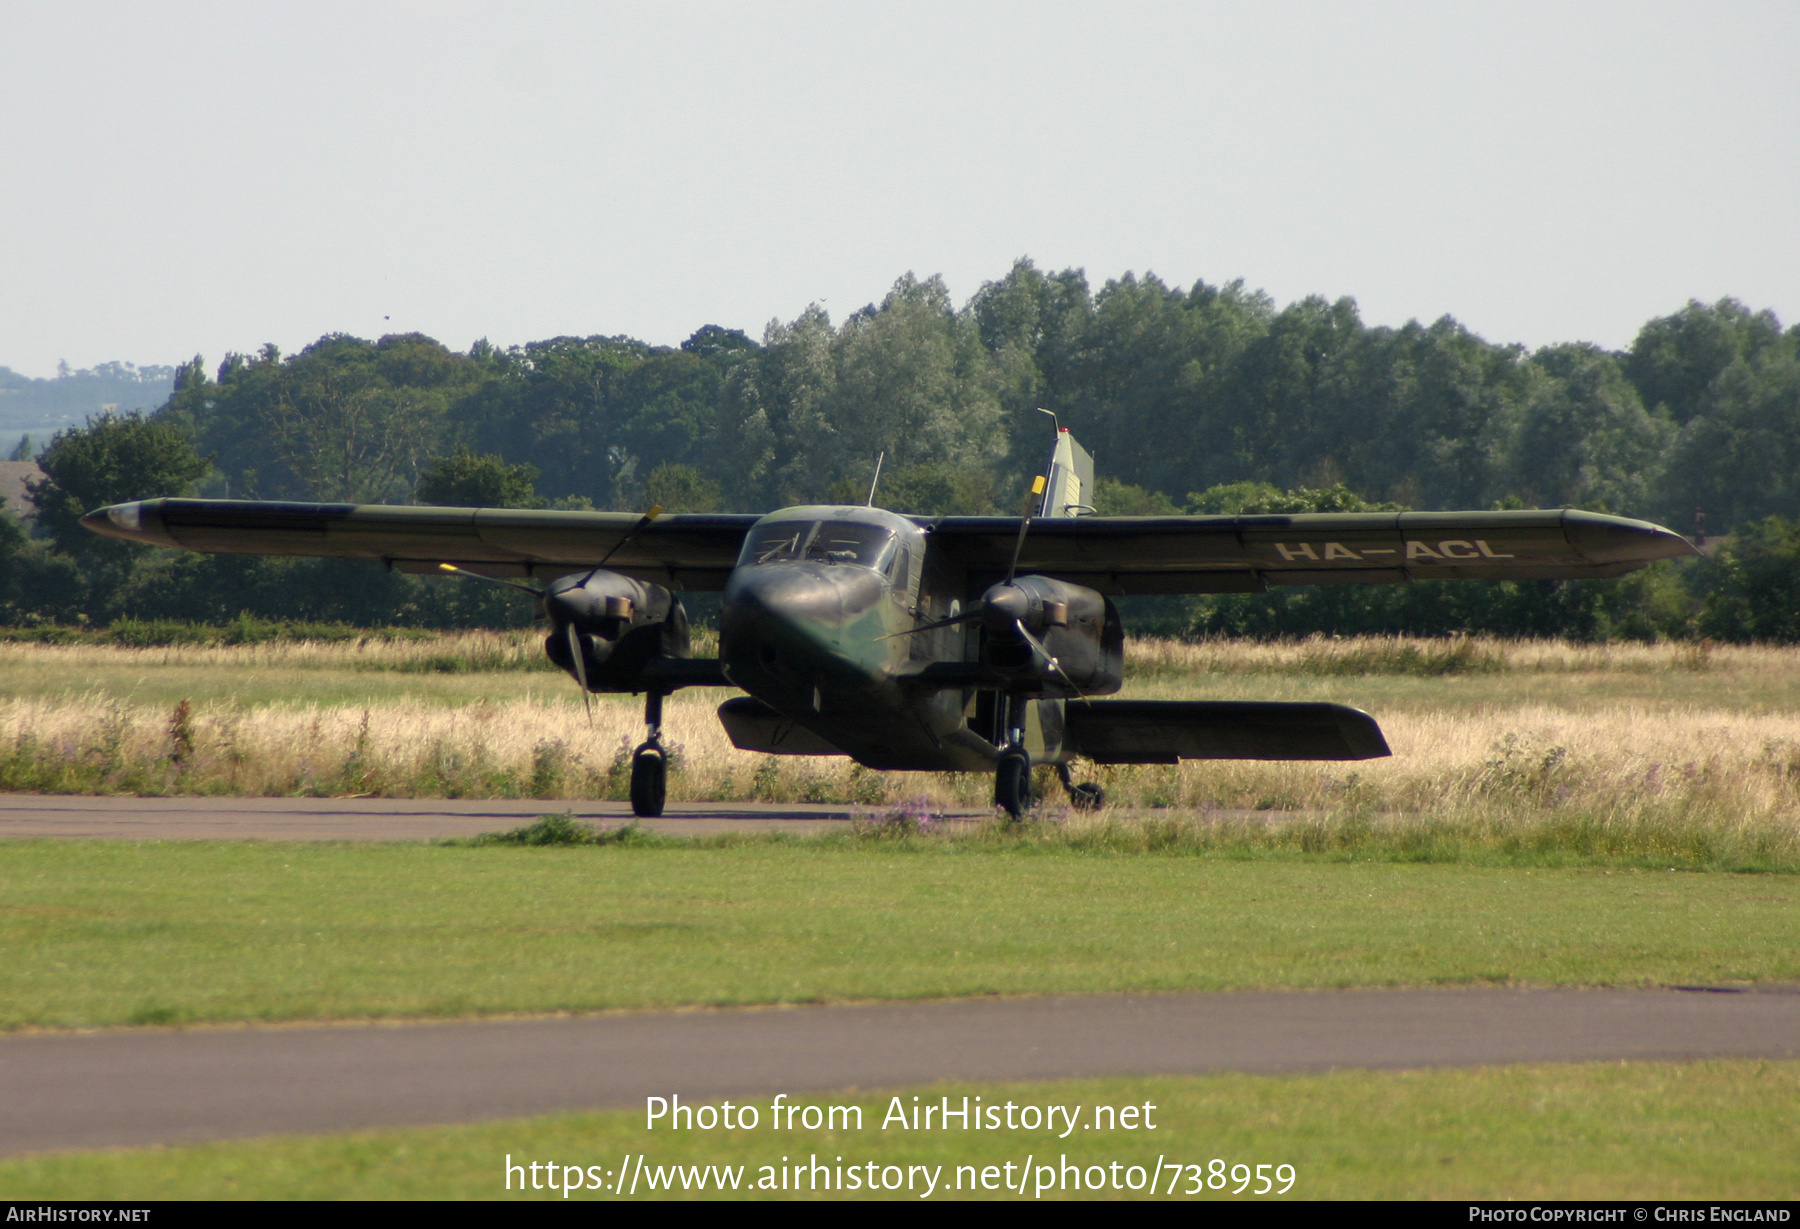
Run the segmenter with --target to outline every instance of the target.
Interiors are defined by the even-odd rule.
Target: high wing
[[[1403,582],[1422,579],[1529,580],[1610,577],[1633,571],[1657,560],[1698,553],[1683,537],[1651,523],[1575,510],[1361,513],[1194,517],[1074,517],[1033,520],[1017,570],[1048,575],[1115,595],[1254,592],[1276,585]],[[934,549],[981,581],[1003,577],[1017,541],[1018,519],[1006,517],[944,517],[927,523]]]
[[[1403,582],[1418,579],[1530,580],[1616,576],[1661,559],[1696,553],[1682,537],[1651,523],[1573,510],[1311,514],[1228,517],[1052,517],[1033,520],[1019,563],[1019,571],[1054,576],[1114,595],[1259,591],[1274,585]],[[381,559],[400,571],[430,571],[444,561],[492,575],[553,575],[593,566],[640,520],[635,514],[180,499],[157,499],[99,509],[82,522],[105,536],[213,553],[286,554]],[[691,589],[721,589],[756,514],[675,514],[645,526],[608,565],[640,579]],[[918,517],[949,564],[968,571],[975,586],[1003,576],[1017,541],[1019,520],[1012,517]]]
[[[641,519],[637,514],[621,513],[180,499],[171,498],[116,505],[86,515],[83,525],[111,537],[211,553],[277,554],[379,559],[400,571],[433,571],[445,561],[492,576],[558,575],[595,566]],[[671,514],[644,527],[610,561],[608,567],[643,580],[688,589],[722,589],[750,526],[759,518],[752,514]]]

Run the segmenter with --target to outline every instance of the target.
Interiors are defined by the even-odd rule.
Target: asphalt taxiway
[[[1346,1067],[1389,1068],[1587,1060],[1800,1057],[1800,987],[1731,990],[1445,989],[1055,997],[747,1010],[704,1010],[420,1024],[127,1030],[0,1037],[0,1154],[481,1120],[607,1108],[643,1108],[646,1097],[678,1094],[687,1102],[953,1080],[985,1081],[1221,1071],[1280,1072]]]
[[[564,814],[605,829],[633,822],[628,803],[584,800],[483,799],[172,797],[0,794],[0,838],[171,840],[408,841],[465,837],[522,826],[545,814]],[[811,804],[749,803],[672,803],[660,819],[638,821],[642,826],[670,833],[702,835],[723,831],[814,831],[847,824],[873,809]],[[972,811],[955,817],[973,819],[988,813]]]
[[[362,797],[156,797],[16,794],[0,793],[0,838],[158,840],[425,841],[465,837],[519,827],[547,814],[565,815],[600,828],[616,828],[634,821],[626,802],[554,799],[441,799]],[[893,807],[832,804],[738,802],[671,802],[661,818],[635,820],[643,828],[672,834],[700,836],[721,832],[819,832],[878,815]],[[1312,812],[1212,809],[1203,813],[1209,820],[1269,823],[1316,817]],[[936,817],[955,826],[994,818],[993,808],[935,809]],[[1114,810],[1113,815],[1128,816],[1134,812]]]
[[[1800,986],[1639,990],[1439,989],[1055,997],[735,1010],[702,1010],[424,1023],[109,1030],[0,1036],[0,1153],[198,1141],[221,1138],[455,1122],[642,1105],[645,1096],[679,1094],[687,1101],[922,1083],[1238,1071],[1258,1072],[1595,1060],[1800,1057]],[[92,838],[138,840],[433,840],[512,828],[552,812],[610,828],[632,820],[625,803],[507,800],[92,797],[0,794],[0,838]],[[827,804],[678,804],[645,826],[676,833],[773,830],[816,831],[852,823],[856,810]]]

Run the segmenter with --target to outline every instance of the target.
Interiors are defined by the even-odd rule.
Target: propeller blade
[[[1005,630],[1029,609],[1028,600],[1020,589],[1008,581],[991,586],[982,598],[961,614],[903,631],[877,638],[884,639],[934,630],[979,619],[986,620],[995,630]]]
[[[1052,656],[1041,642],[1026,629],[1022,619],[1014,621],[1016,630],[1046,662],[1050,668],[1063,677],[1065,681],[1083,702],[1087,702],[1087,698],[1062,667],[1056,657]]]
[[[589,724],[592,725],[591,695],[589,691],[585,659],[578,632],[572,621],[565,624],[565,636],[571,654],[572,664],[576,678],[581,688]]]
[[[881,640],[931,631],[976,620],[983,616],[983,606],[978,604],[961,614],[905,630],[885,635],[876,639]]]
[[[1014,578],[1027,534],[1034,511],[1034,504],[1046,491],[1047,479],[1043,474],[1035,477],[1030,491],[1024,500],[1021,511],[1021,525],[1004,583],[1010,585]]]
[[[601,560],[583,579],[579,587],[584,587],[598,571],[602,570],[614,555],[635,537],[639,533],[662,514],[664,508],[660,505],[652,505],[623,537],[608,550]]]
[[[464,577],[471,578],[525,592],[541,599],[545,592],[540,588],[520,582],[488,576],[461,568],[448,563],[439,563],[439,567],[442,571]]]

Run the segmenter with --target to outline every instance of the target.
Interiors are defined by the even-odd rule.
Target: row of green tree
[[[1158,507],[1186,507],[1189,493],[1236,481],[1350,489],[1415,508],[1576,505],[1689,527],[1701,508],[1716,532],[1773,514],[1800,516],[1800,331],[1729,299],[1649,321],[1624,353],[1576,343],[1528,351],[1484,341],[1451,319],[1396,328],[1365,326],[1352,300],[1305,299],[1282,309],[1241,285],[1177,287],[1126,275],[1093,292],[1081,272],[1044,273],[1023,260],[956,309],[940,279],[902,278],[885,298],[836,324],[816,306],[752,339],[740,331],[707,325],[675,350],[620,337],[560,338],[502,350],[482,342],[458,354],[423,336],[326,337],[298,354],[230,355],[212,376],[198,358],[179,369],[174,395],[156,417],[180,423],[215,467],[207,493],[366,502],[410,500],[431,461],[460,447],[532,467],[543,499],[636,508],[659,486],[687,506],[756,510],[864,491],[877,453],[887,453],[882,501],[911,512],[984,511],[1004,505],[1047,450],[1046,407],[1095,451],[1102,472]]]
[[[400,626],[519,626],[531,618],[530,601],[507,589],[389,573],[363,562],[198,555],[143,547],[93,535],[78,523],[87,510],[154,492],[185,489],[213,472],[183,429],[169,420],[110,416],[60,436],[42,460],[47,476],[36,488],[35,538],[12,516],[0,517],[0,621],[102,624],[124,619],[184,621],[220,625],[244,615],[267,620]],[[1262,594],[1126,600],[1128,623],[1139,634],[1276,638],[1318,634],[1419,634],[1488,633],[1511,636],[1800,641],[1800,522],[1774,515],[1713,543],[1711,554],[1608,581],[1481,584],[1435,581],[1403,586],[1299,587]],[[538,503],[529,467],[460,449],[426,467],[418,493],[430,502],[521,507]],[[1264,482],[1215,485],[1189,500],[1198,512],[1225,514],[1393,510],[1401,505],[1368,501],[1341,487],[1283,490]],[[701,596],[695,613],[705,617],[713,603]],[[1114,496],[1146,497],[1114,485]]]
[[[1113,279],[1095,293],[1079,270],[1048,274],[1024,260],[957,309],[939,279],[902,278],[884,300],[835,325],[817,306],[752,337],[709,325],[674,350],[619,337],[561,338],[502,350],[482,342],[459,354],[423,336],[326,337],[298,354],[231,355],[211,374],[199,357],[178,369],[169,401],[149,416],[105,416],[57,436],[45,453],[37,539],[7,546],[1,617],[260,617],[441,624],[519,620],[519,604],[505,594],[305,561],[202,559],[103,543],[74,524],[84,510],[117,500],[188,491],[217,496],[524,506],[761,510],[799,501],[862,499],[877,455],[886,453],[880,503],[909,512],[989,512],[1011,507],[1048,448],[1047,407],[1095,451],[1102,479],[1094,501],[1102,513],[1227,511],[1279,502],[1317,508],[1575,506],[1649,517],[1687,529],[1702,508],[1714,534],[1737,529],[1739,544],[1696,566],[1603,585],[1341,589],[1141,604],[1138,618],[1169,630],[1267,635],[1358,630],[1561,632],[1582,635],[1779,635],[1744,587],[1800,514],[1800,332],[1728,299],[1650,321],[1624,353],[1573,344],[1528,351],[1484,342],[1451,319],[1396,329],[1364,326],[1352,301],[1302,300],[1283,309],[1239,284],[1170,288],[1152,277]]]

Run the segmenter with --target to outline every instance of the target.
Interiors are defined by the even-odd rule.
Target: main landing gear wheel
[[[1001,754],[996,771],[994,805],[1007,813],[1010,819],[1018,821],[1031,806],[1031,767],[1029,758],[1024,751],[1012,750]]]
[[[1099,784],[1091,782],[1077,783],[1073,782],[1069,768],[1066,764],[1057,764],[1058,775],[1073,807],[1078,810],[1098,810],[1105,805],[1105,791]]]
[[[630,799],[634,815],[643,819],[662,815],[666,796],[667,756],[660,744],[660,732],[664,696],[657,691],[647,693],[645,717],[648,739],[635,750],[632,761]]]
[[[663,749],[655,742],[647,742],[636,749],[633,756],[630,789],[630,799],[634,815],[640,817],[659,817],[663,811],[666,793],[667,761]]]

